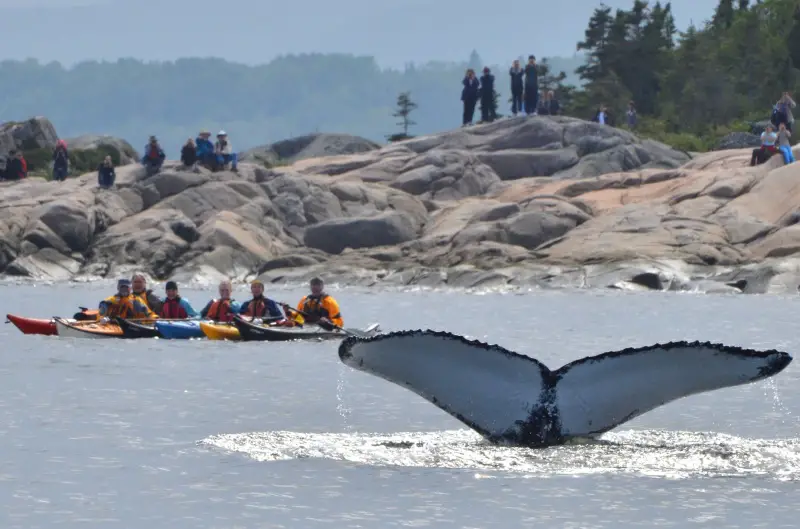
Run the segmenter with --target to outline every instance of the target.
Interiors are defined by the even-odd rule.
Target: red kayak
[[[57,335],[57,328],[54,319],[47,319],[31,318],[7,314],[7,320],[14,324],[22,333],[34,335]],[[80,320],[96,320],[100,317],[98,311],[81,307],[81,311],[75,314],[74,319],[65,319],[65,321],[72,322]]]
[[[30,318],[8,314],[6,318],[25,334],[46,335],[57,335],[56,323],[51,319],[44,319]]]

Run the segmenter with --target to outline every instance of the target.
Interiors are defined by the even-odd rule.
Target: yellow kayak
[[[237,327],[231,324],[201,321],[199,324],[200,328],[207,338],[211,340],[241,340],[241,336]]]

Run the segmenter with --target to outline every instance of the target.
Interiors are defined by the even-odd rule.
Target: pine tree
[[[396,110],[391,116],[401,118],[401,121],[397,125],[402,126],[404,131],[400,134],[394,134],[387,137],[390,141],[396,141],[402,139],[409,139],[408,130],[409,126],[417,124],[413,121],[409,117],[413,110],[417,108],[418,105],[411,99],[410,92],[406,91],[399,94],[397,98]]]

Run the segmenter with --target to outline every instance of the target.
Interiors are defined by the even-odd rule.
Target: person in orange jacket
[[[316,324],[327,330],[332,330],[334,326],[343,327],[344,323],[339,306],[335,299],[324,291],[324,283],[320,278],[316,277],[310,281],[311,294],[304,296],[297,305],[297,310],[301,315],[306,323]],[[294,312],[291,307],[285,306],[286,313]]]

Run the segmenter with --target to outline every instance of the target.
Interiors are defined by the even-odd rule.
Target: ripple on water
[[[705,477],[760,477],[785,481],[800,480],[800,439],[752,439],[713,433],[704,433],[643,430],[608,433],[600,440],[577,443],[543,449],[500,447],[488,444],[470,429],[436,432],[384,434],[270,432],[215,435],[200,441],[201,445],[244,454],[257,461],[266,462],[310,458],[320,458],[376,466],[395,466],[472,469],[541,477],[553,476],[597,474],[632,474],[673,479]]]

